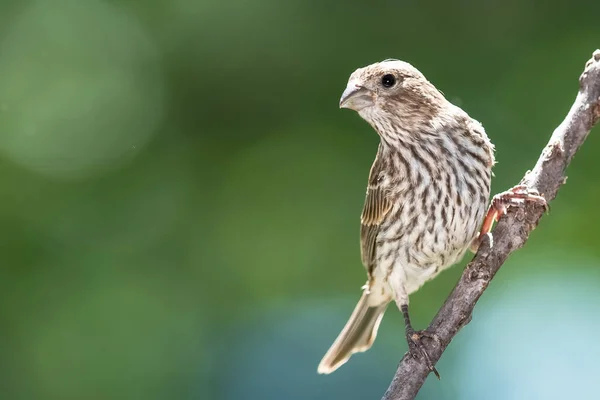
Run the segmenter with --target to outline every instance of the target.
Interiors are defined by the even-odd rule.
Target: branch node
[[[464,313],[462,314],[458,324],[458,330],[460,330],[469,323],[471,322],[472,318],[472,313]]]
[[[487,285],[487,282],[491,279],[489,271],[486,268],[485,264],[480,262],[478,263],[473,261],[467,265],[466,269],[468,272],[468,280],[471,282],[479,281],[483,281],[483,285]]]
[[[548,145],[549,151],[547,157],[548,158],[559,158],[563,157],[564,153],[564,148],[562,142],[559,140],[557,140],[552,143]]]
[[[598,49],[593,52],[592,58],[586,62],[584,70],[579,79],[580,85],[583,89],[584,85],[584,81],[588,78],[588,74],[593,68],[595,63],[600,63],[600,49]]]
[[[600,97],[599,97],[596,102],[597,103],[593,106],[592,113],[592,121],[591,125],[593,126],[597,123],[600,118]]]

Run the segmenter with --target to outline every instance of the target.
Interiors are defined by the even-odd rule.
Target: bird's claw
[[[528,202],[532,202],[543,206],[547,213],[549,210],[549,206],[545,198],[539,194],[536,190],[530,189],[525,185],[521,184],[508,190],[495,195],[492,200],[490,206],[486,215],[479,235],[470,248],[475,252],[481,241],[483,236],[487,235],[491,230],[493,223],[498,221],[501,216],[505,214],[511,206],[520,206]]]
[[[408,329],[406,333],[407,340],[409,348],[409,351],[413,358],[418,359],[422,357],[428,369],[435,374],[438,379],[440,379],[440,376],[437,370],[431,361],[426,349],[422,342],[422,338],[427,338],[433,340],[439,345],[441,342],[438,336],[434,333],[430,332],[426,330],[419,331],[415,331],[412,329]]]
[[[535,189],[529,189],[526,185],[520,184],[504,192],[495,195],[492,200],[491,208],[493,208],[497,211],[496,222],[502,214],[506,214],[509,207],[522,205],[526,202],[532,202],[543,206],[547,213],[549,210],[549,206],[544,197],[540,195]]]

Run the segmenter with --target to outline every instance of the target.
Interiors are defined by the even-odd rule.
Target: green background
[[[368,173],[379,138],[355,113],[338,109],[339,98],[353,69],[387,58],[409,60],[453,101],[483,123],[498,152],[493,192],[513,186],[532,165],[571,105],[583,65],[600,43],[600,1],[369,1],[291,0],[1,1],[0,10],[0,399],[207,399],[379,399],[406,349],[399,312],[390,307],[374,347],[329,376],[317,376],[315,367],[352,310],[365,280],[358,247],[359,219]],[[595,130],[573,162],[568,181],[529,242],[506,263],[475,310],[472,323],[461,332],[437,365],[443,380],[428,379],[419,399],[454,399],[595,398],[600,354],[600,276],[598,155],[600,146]],[[410,297],[414,326],[425,327],[456,282],[467,259]]]

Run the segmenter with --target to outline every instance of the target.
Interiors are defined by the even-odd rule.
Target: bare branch
[[[544,207],[534,204],[528,204],[524,207],[513,207],[500,220],[493,232],[493,245],[490,249],[489,240],[484,240],[473,260],[468,264],[456,286],[427,329],[440,337],[441,345],[431,341],[426,342],[426,349],[433,363],[437,362],[445,349],[461,328],[469,322],[475,305],[496,273],[512,252],[522,247],[544,213]],[[566,181],[565,170],[593,127],[600,117],[600,50],[596,50],[590,60],[586,63],[584,71],[579,79],[579,92],[566,118],[555,130],[532,171],[528,171],[520,182],[544,195],[548,203],[554,199],[560,187]],[[430,371],[421,361],[414,358],[407,353],[403,358],[391,383],[382,400],[410,400],[415,398]]]

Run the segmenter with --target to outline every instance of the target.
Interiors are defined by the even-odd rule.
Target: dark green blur
[[[338,109],[338,100],[353,69],[387,58],[398,58],[414,64],[452,101],[483,123],[498,152],[494,193],[514,185],[534,163],[552,131],[566,114],[577,91],[577,79],[593,50],[600,47],[600,1],[347,1],[256,0],[252,1],[135,0],[1,1],[0,12],[0,400],[134,399],[155,400],[380,399],[406,347],[399,313],[390,307],[373,349],[326,377],[316,375],[316,366],[352,311],[366,277],[359,257],[359,220],[367,176],[379,140],[373,130],[353,112]],[[600,324],[599,166],[600,143],[594,131],[572,164],[567,183],[525,248],[507,261],[472,319],[439,364],[442,381],[428,380],[419,399],[544,398],[542,388],[555,395],[581,377],[577,368],[600,355],[600,346],[594,337],[575,339],[586,351],[565,351],[562,332],[596,330]],[[414,326],[425,327],[458,279],[465,261],[410,297]],[[515,378],[500,359],[526,358],[530,345],[541,343],[540,354]],[[562,353],[573,367],[534,375],[544,366],[563,365],[553,357]],[[592,362],[586,371],[596,377],[600,369]],[[491,352],[503,339],[507,350]],[[582,390],[578,398],[591,398],[585,386]]]

